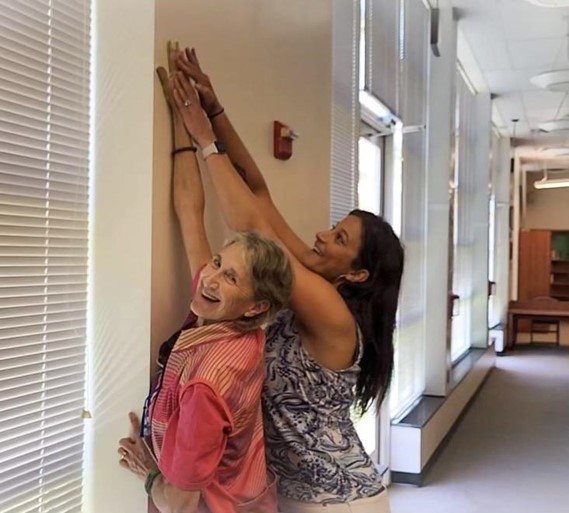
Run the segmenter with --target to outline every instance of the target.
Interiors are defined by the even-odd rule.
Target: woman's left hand
[[[128,417],[131,423],[131,437],[119,440],[119,447],[118,452],[120,456],[119,464],[124,468],[129,470],[143,480],[145,480],[150,470],[156,466],[155,460],[143,440],[139,437],[140,429],[140,423],[137,415],[131,412]]]
[[[176,107],[183,120],[186,129],[200,147],[206,146],[216,139],[212,126],[206,114],[201,105],[197,91],[183,73],[177,71],[173,83],[173,96]]]

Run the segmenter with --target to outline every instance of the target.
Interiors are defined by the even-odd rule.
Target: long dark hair
[[[352,265],[354,270],[365,269],[369,272],[368,280],[356,283],[346,281],[340,284],[338,289],[356,320],[363,335],[364,351],[360,363],[361,370],[356,387],[357,408],[364,413],[375,400],[379,407],[389,387],[393,371],[394,359],[393,336],[402,275],[404,264],[404,251],[401,243],[391,227],[383,218],[362,210],[354,210],[349,214],[362,220],[362,237],[359,253]]]

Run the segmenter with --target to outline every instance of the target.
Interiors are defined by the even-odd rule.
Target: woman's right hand
[[[177,61],[177,57],[180,52],[178,42],[173,43],[168,41],[167,46],[168,70],[161,66],[156,69],[156,71],[162,87],[163,93],[174,121],[178,120],[181,121],[181,119],[175,105],[173,94],[173,81],[175,76],[178,71]]]
[[[217,97],[212,85],[211,81],[208,75],[204,73],[200,65],[195,49],[186,48],[184,51],[178,53],[176,62],[178,69],[182,71],[185,75],[193,80],[200,99],[200,102],[207,115],[212,117],[224,110]]]

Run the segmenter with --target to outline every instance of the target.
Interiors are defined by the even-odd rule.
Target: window
[[[397,417],[420,397],[425,388],[426,306],[428,294],[426,289],[427,201],[427,157],[426,116],[429,64],[428,44],[429,10],[421,0],[407,0],[401,3],[400,21],[401,25],[400,40],[401,57],[400,98],[400,112],[402,126],[394,134],[394,154],[400,162],[393,170],[393,195],[392,224],[401,236],[405,249],[405,267],[400,298],[395,347],[395,367],[391,390],[390,407],[392,416]]]
[[[378,215],[382,213],[382,193],[383,155],[384,137],[369,125],[362,123],[358,147],[359,160],[358,165],[358,208]],[[378,437],[378,425],[377,412],[375,406],[367,411],[364,415],[356,419],[356,430],[366,450],[374,462],[379,463]]]
[[[381,214],[382,208],[382,180],[383,158],[383,137],[375,133],[371,130],[360,137],[358,148],[359,152],[358,179],[358,208],[364,210],[371,212],[377,215]]]
[[[473,272],[477,239],[473,219],[475,215],[475,203],[478,185],[476,180],[477,166],[477,131],[478,127],[476,95],[460,69],[457,77],[456,152],[456,163],[454,179],[454,203],[453,290],[459,297],[456,313],[452,320],[451,357],[452,363],[458,360],[471,348],[473,327],[472,320],[476,284]],[[487,275],[485,288],[487,300]]]
[[[83,466],[83,422],[81,417],[85,391],[85,337],[87,290],[90,59],[90,4],[88,0],[0,0],[0,199],[0,512],[5,513],[72,513],[81,511]]]
[[[489,240],[488,263],[488,271],[489,287],[491,282],[495,283],[496,279],[495,263],[496,255],[496,198],[494,193],[492,192],[489,202]],[[494,299],[493,290],[489,290],[488,324],[490,329],[495,324],[493,320],[494,314]]]

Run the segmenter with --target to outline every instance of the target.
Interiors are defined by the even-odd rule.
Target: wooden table
[[[569,320],[569,301],[559,301],[548,299],[538,299],[540,300],[520,301],[510,301],[508,309],[508,320],[506,328],[506,347],[514,347],[518,331],[518,321],[523,318],[528,319],[542,319],[561,320],[565,319]]]

